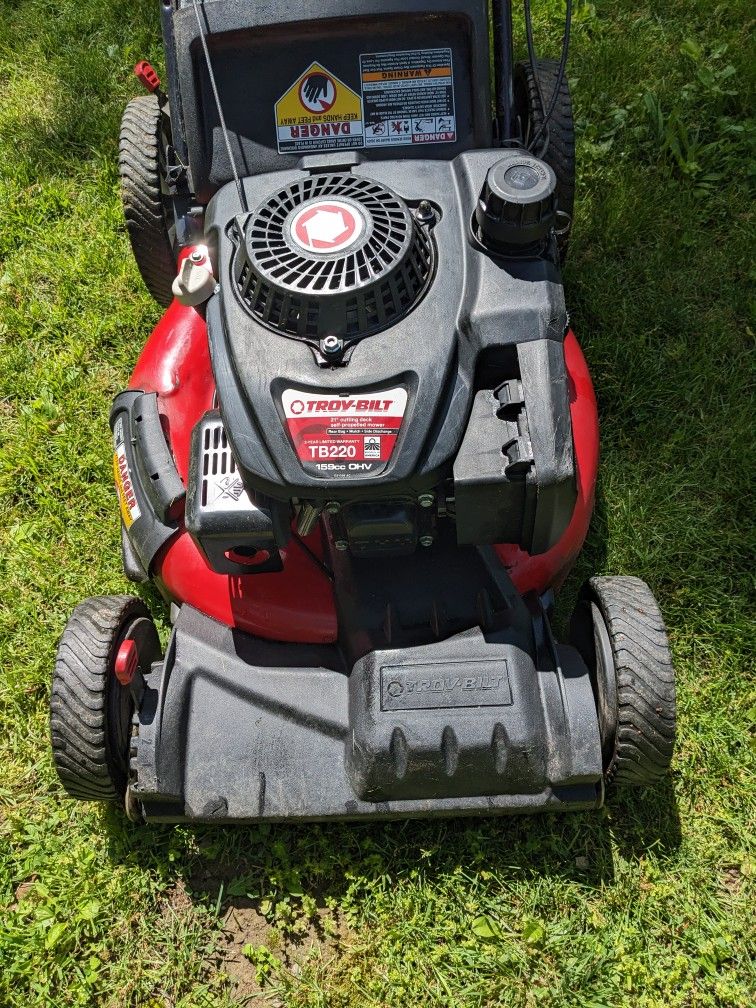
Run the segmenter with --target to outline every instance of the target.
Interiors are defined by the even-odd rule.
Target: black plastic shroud
[[[559,270],[550,256],[504,259],[478,245],[471,230],[475,207],[489,168],[502,154],[497,151],[473,151],[451,161],[410,161],[354,163],[348,171],[389,187],[411,206],[427,199],[438,211],[432,234],[436,252],[436,274],[424,298],[400,322],[357,343],[345,367],[323,368],[308,344],[280,335],[252,318],[233,281],[234,244],[227,232],[239,209],[234,186],[225,186],[208,206],[207,226],[222,283],[207,307],[208,333],[222,417],[245,483],[254,491],[283,501],[295,497],[312,501],[417,499],[454,475],[459,543],[516,542],[535,553],[547,550],[564,530],[572,513],[576,492],[568,387],[563,348],[567,319]],[[352,473],[339,480],[305,472],[288,436],[281,400],[284,389],[339,394],[369,393],[403,386],[409,398],[402,426],[391,460],[380,475]],[[249,205],[258,206],[272,193],[308,175],[297,170],[258,176],[244,181]],[[322,156],[319,171],[327,169],[330,159]]]

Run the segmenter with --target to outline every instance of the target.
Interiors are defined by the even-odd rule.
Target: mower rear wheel
[[[139,599],[128,596],[102,596],[88,599],[77,606],[64,629],[59,645],[54,669],[50,705],[50,732],[55,767],[64,789],[73,798],[95,801],[122,801],[127,785],[133,702],[130,690],[119,682],[115,674],[116,656],[121,645],[127,638],[136,641],[140,667],[146,668],[161,655],[160,643],[154,623],[144,603]]]
[[[675,679],[666,630],[659,608],[648,585],[637,577],[593,577],[583,588],[571,622],[570,639],[588,665],[598,710],[606,784],[614,786],[647,786],[657,783],[669,769],[675,738]]]
[[[566,257],[574,207],[576,166],[575,135],[570,88],[565,74],[562,79],[553,113],[531,153],[543,159],[554,171],[557,181],[557,208],[559,212],[558,244],[562,263]],[[514,75],[514,103],[524,143],[527,148],[536,138],[553,99],[558,78],[559,61],[554,60],[537,60],[534,68],[529,62],[516,63]]]
[[[128,102],[122,120],[119,144],[119,168],[123,209],[131,245],[140,274],[151,295],[160,305],[167,307],[173,299],[171,287],[177,271],[177,253],[173,204],[165,177],[165,154],[170,144],[168,116],[162,111],[156,95],[137,96]]]

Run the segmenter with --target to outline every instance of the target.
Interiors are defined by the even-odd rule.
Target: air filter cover
[[[239,296],[249,313],[263,324],[287,336],[318,342],[330,336],[347,343],[391,326],[414,307],[426,290],[433,273],[433,244],[426,227],[416,221],[402,198],[383,186],[366,178],[340,174],[325,174],[306,177],[275,193],[249,216],[238,220],[233,270]]]

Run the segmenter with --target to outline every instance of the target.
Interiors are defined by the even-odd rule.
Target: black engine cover
[[[279,500],[341,501],[415,499],[454,475],[463,490],[467,515],[460,526],[461,542],[517,541],[536,552],[547,548],[568,522],[576,496],[567,382],[562,345],[567,319],[559,270],[549,256],[509,260],[488,252],[476,241],[471,224],[487,170],[502,154],[494,150],[464,153],[453,161],[403,161],[360,164],[355,154],[350,165],[336,155],[308,165],[309,171],[283,172],[244,179],[248,206],[259,207],[274,194],[326,171],[366,179],[393,191],[411,208],[427,200],[435,210],[430,232],[435,251],[435,275],[425,293],[399,321],[356,343],[336,366],[327,366],[309,342],[283,334],[251,312],[239,284],[238,237],[231,235],[241,211],[234,186],[225,186],[209,204],[207,222],[221,283],[207,310],[208,331],[221,412],[245,486]],[[362,446],[356,456],[312,453],[309,426],[332,422],[330,413],[342,415],[342,435],[354,429]],[[506,517],[507,534],[490,519],[480,530],[472,517],[478,485],[484,494],[497,496],[497,514]],[[556,513],[536,521],[535,513],[543,487],[561,487],[547,504]],[[502,402],[500,389],[514,380],[520,402]],[[484,440],[466,435],[472,412]],[[473,400],[483,392],[485,401],[473,413]]]

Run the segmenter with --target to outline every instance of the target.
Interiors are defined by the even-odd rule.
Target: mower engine
[[[328,0],[293,23],[284,5],[176,0],[162,5],[171,101],[149,66],[137,68],[150,93],[127,108],[120,144],[126,218],[138,265],[151,292],[168,307],[111,413],[125,572],[135,581],[153,580],[171,606],[174,628],[165,658],[145,607],[126,597],[92,599],[78,608],[61,643],[53,692],[53,742],[59,773],[69,793],[84,798],[125,796],[130,816],[151,821],[359,818],[595,807],[607,783],[656,781],[670,760],[674,726],[674,685],[663,623],[647,586],[633,578],[593,578],[573,616],[570,646],[555,642],[548,611],[585,538],[593,504],[597,459],[597,410],[585,361],[569,328],[561,278],[574,194],[574,137],[563,61],[513,63],[510,7],[494,2],[495,95],[490,89],[488,4],[478,0],[402,4],[361,0],[347,18]],[[72,698],[84,680],[100,697],[96,735],[81,737],[71,720]],[[77,698],[91,720],[92,693]],[[98,634],[82,659],[80,643]]]
[[[317,160],[308,170],[261,176],[243,182],[251,213],[239,213],[234,185],[225,186],[209,204],[207,220],[211,258],[224,282],[207,307],[208,340],[216,368],[218,409],[207,412],[194,431],[185,523],[214,571],[246,574],[262,553],[264,569],[278,563],[292,533],[307,537],[323,515],[335,547],[358,557],[403,556],[433,545],[447,521],[459,544],[515,543],[527,552],[542,554],[558,543],[572,516],[577,496],[567,374],[562,346],[566,319],[553,239],[555,177],[549,166],[522,152],[465,153],[452,162],[412,161],[364,166]],[[214,470],[215,434],[219,429],[233,460],[238,497],[230,494],[227,473]],[[505,266],[523,245],[528,249],[515,275]]]

